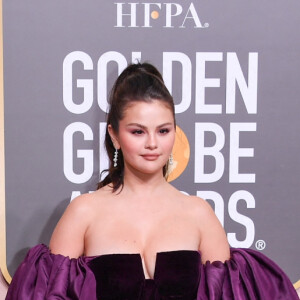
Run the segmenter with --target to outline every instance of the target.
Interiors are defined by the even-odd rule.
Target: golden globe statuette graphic
[[[176,125],[176,130],[175,141],[172,153],[173,155],[173,165],[169,165],[168,181],[170,182],[174,180],[180,176],[184,171],[188,164],[190,156],[190,147],[189,142],[185,134],[181,128],[177,126]]]

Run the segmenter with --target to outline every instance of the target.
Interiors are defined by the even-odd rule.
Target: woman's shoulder
[[[80,216],[87,216],[91,213],[93,212],[93,208],[95,204],[94,198],[93,195],[89,194],[83,194],[79,196],[78,196],[71,201],[67,207],[65,212],[64,215],[74,215],[75,217]]]
[[[202,218],[215,218],[215,214],[213,210],[207,201],[197,196],[193,195],[189,195],[185,193],[178,191],[177,195],[178,199],[182,202],[185,208],[185,209],[190,210],[197,216],[197,218],[201,217]]]
[[[220,223],[214,211],[210,205],[207,201],[197,196],[189,195],[183,195],[185,198],[185,202],[187,203],[186,207],[190,210],[192,214],[195,218],[197,222],[197,223],[201,229],[205,230],[209,227],[210,228],[216,228],[217,231],[220,231],[221,228]],[[221,229],[222,233],[223,233],[223,228]]]
[[[87,230],[95,219],[99,217],[98,215],[101,210],[101,202],[103,202],[105,198],[105,190],[99,191],[87,194],[83,194],[73,199],[66,209],[59,221],[52,235],[50,242],[50,249],[53,254],[59,254],[73,258],[77,258],[83,254],[85,249],[85,237]]]
[[[104,203],[111,195],[111,189],[109,188],[104,187],[100,189],[90,193],[85,193],[78,196],[71,201],[69,205],[68,209],[81,212],[80,211],[84,212],[93,211],[97,207],[98,207],[105,204]]]

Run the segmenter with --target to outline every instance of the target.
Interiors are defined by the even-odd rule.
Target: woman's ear
[[[113,144],[116,149],[120,149],[120,144],[119,144],[117,136],[114,131],[110,123],[108,126],[108,132],[112,141]]]

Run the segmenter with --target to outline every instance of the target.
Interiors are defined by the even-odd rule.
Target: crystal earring
[[[119,149],[115,148],[114,156],[113,161],[114,161],[114,165],[112,166],[117,167],[118,155],[118,150]]]
[[[169,165],[173,165],[174,161],[173,160],[173,154],[171,153],[169,157]]]

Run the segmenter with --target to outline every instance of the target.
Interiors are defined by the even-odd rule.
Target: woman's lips
[[[143,158],[147,160],[152,161],[156,160],[159,156],[159,154],[146,154],[142,155]]]

